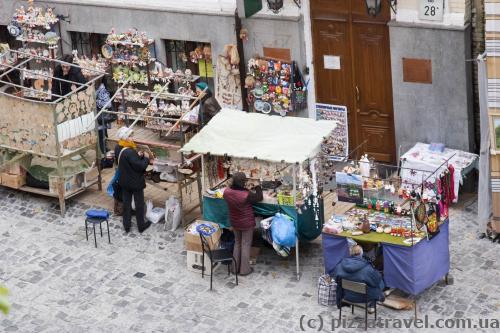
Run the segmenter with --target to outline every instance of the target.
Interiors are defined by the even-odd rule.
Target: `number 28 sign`
[[[422,20],[443,21],[444,0],[418,0],[420,5],[419,10],[419,18]]]

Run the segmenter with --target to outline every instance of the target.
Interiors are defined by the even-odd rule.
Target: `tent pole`
[[[298,228],[298,219],[297,217],[296,224],[296,242],[295,246],[296,264],[296,273],[297,281],[301,280],[300,279],[300,275],[299,256],[299,249]],[[297,196],[297,192],[296,187],[297,187],[296,180],[296,164],[294,164],[292,169],[293,175],[293,189],[292,194],[294,202],[294,204]]]
[[[201,183],[202,197],[205,191],[205,169],[204,154],[202,154],[201,159],[201,179]]]

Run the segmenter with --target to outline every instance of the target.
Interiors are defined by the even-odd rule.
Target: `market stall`
[[[322,142],[336,126],[336,122],[297,118],[288,118],[244,112],[223,108],[210,122],[179,151],[183,153],[202,154],[203,190],[203,216],[205,220],[215,222],[224,227],[228,227],[227,206],[220,194],[227,185],[228,176],[237,171],[245,172],[248,178],[255,181],[260,179],[264,181],[264,201],[254,206],[256,213],[265,216],[272,216],[278,212],[284,213],[294,220],[296,227],[296,259],[297,279],[299,275],[299,240],[309,241],[320,235],[323,222],[322,211],[322,202],[316,180],[317,157]]]
[[[64,96],[52,93],[49,100],[39,99],[36,94],[45,94],[44,88],[34,89],[29,79],[23,80],[18,84],[9,80],[8,75],[14,72],[24,73],[30,71],[24,66],[29,62],[40,62],[51,68],[61,64],[81,68],[76,65],[41,56],[35,56],[19,51],[9,50],[9,59],[13,59],[12,63],[4,64],[9,69],[0,75],[0,82],[4,86],[0,93],[0,154],[1,181],[2,185],[28,192],[59,198],[61,213],[65,214],[65,200],[82,192],[101,181],[98,161],[100,157],[95,129],[95,100],[94,81],[102,77],[105,73],[97,71],[95,77],[84,84],[61,79],[45,73],[38,74],[55,83],[59,81],[71,84],[75,88]]]
[[[162,191],[172,190],[183,208],[184,197],[183,192],[189,195],[193,192],[192,187],[197,187],[200,193],[201,182],[198,170],[199,156],[185,156],[177,152],[198,129],[198,119],[195,107],[202,95],[196,97],[191,85],[200,77],[194,75],[188,70],[175,72],[152,57],[154,50],[153,40],[149,39],[145,33],[132,29],[124,33],[116,33],[113,29],[107,38],[106,43],[102,48],[103,57],[110,63],[114,81],[118,84],[117,90],[100,112],[115,115],[118,119],[108,131],[109,149],[118,142],[117,131],[123,125],[134,127],[134,140],[138,145],[138,149],[146,151],[153,157],[153,167],[146,172],[146,180],[148,184]],[[183,209],[182,220],[189,213],[202,204],[198,204],[188,209]]]
[[[444,200],[452,187],[451,182],[442,183],[430,181],[446,176],[443,166],[449,166],[450,158],[433,170],[411,169],[421,175],[419,183],[399,176],[411,170],[403,167],[386,165],[374,162],[365,157],[360,160],[336,164],[335,178],[338,201],[351,203],[346,209],[333,215],[325,225],[323,231],[323,245],[325,273],[332,274],[337,264],[344,258],[349,256],[349,249],[355,242],[380,250],[372,252],[374,263],[384,263],[378,268],[382,270],[385,283],[388,287],[399,289],[413,295],[417,295],[447,275],[450,267],[449,250],[449,224],[448,207],[452,202]]]
[[[415,146],[405,153],[401,158],[403,168],[400,176],[405,180],[416,182],[422,182],[426,176],[425,172],[431,172],[437,169],[441,170],[448,169],[453,177],[453,193],[454,197],[453,202],[458,202],[459,188],[467,174],[477,167],[478,155],[471,153],[444,147],[444,145],[436,144],[415,143]],[[438,172],[428,179],[427,182],[436,183]]]

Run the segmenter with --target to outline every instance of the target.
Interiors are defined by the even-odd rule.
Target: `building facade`
[[[34,2],[41,5],[55,7],[57,13],[64,16],[60,26],[64,53],[93,43],[95,49],[110,30],[125,31],[132,27],[145,32],[155,40],[155,52],[158,59],[170,65],[197,43],[210,44],[213,59],[223,52],[225,45],[240,43],[237,28],[237,12],[241,20],[242,27],[248,31],[247,38],[242,44],[244,52],[240,57],[244,62],[256,55],[265,55],[265,49],[286,49],[299,66],[307,83],[309,108],[299,116],[316,117],[315,102],[346,106],[348,110],[350,148],[361,146],[361,150],[383,161],[396,162],[400,151],[405,151],[416,142],[443,142],[449,147],[470,151],[474,149],[474,101],[472,53],[473,37],[471,20],[477,0],[382,0],[379,13],[368,13],[366,0],[285,0],[282,11],[274,13],[267,8],[267,0],[263,0],[263,9],[247,19],[244,14],[244,2],[253,0],[194,0],[188,1],[166,0],[50,0]],[[14,10],[22,3],[17,0],[2,0],[0,4],[0,25],[7,25]],[[437,7],[425,13],[424,3]]]

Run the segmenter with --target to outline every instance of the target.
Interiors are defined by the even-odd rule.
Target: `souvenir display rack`
[[[339,215],[334,215],[325,226],[324,231],[328,233],[356,236],[363,238],[382,238],[387,242],[403,245],[413,245],[425,238],[432,238],[439,230],[439,225],[448,220],[448,208],[451,202],[446,199],[445,192],[450,190],[448,182],[434,182],[435,176],[446,177],[446,175],[437,175],[443,172],[443,166],[448,165],[449,159],[433,171],[411,170],[420,173],[421,177],[420,182],[413,182],[401,178],[400,174],[407,168],[374,162],[365,156],[360,160],[351,160],[343,162],[335,162],[334,173],[337,200],[351,203],[357,207]]]
[[[107,72],[109,66],[108,61],[101,56],[102,55],[94,56],[91,58],[84,55],[80,56],[78,55],[78,51],[74,50],[73,53],[74,58],[73,62],[78,65],[82,68],[82,74],[87,80],[92,78],[100,72]]]
[[[183,209],[183,191],[188,192],[196,182],[197,186],[201,203],[201,180],[199,172],[199,160],[201,156],[193,154],[185,156],[176,152],[188,141],[190,133],[198,131],[198,123],[189,120],[188,116],[194,106],[202,96],[196,97],[190,105],[180,108],[180,114],[176,117],[161,113],[157,116],[151,110],[158,103],[166,100],[188,102],[192,100],[191,96],[176,94],[166,92],[170,82],[166,79],[166,82],[154,91],[150,91],[128,88],[123,84],[111,99],[110,103],[117,98],[121,99],[127,98],[134,102],[143,104],[143,108],[137,110],[135,114],[136,119],[131,127],[140,121],[147,124],[134,134],[134,140],[138,145],[138,149],[146,151],[153,157],[153,168],[147,172],[147,184],[163,189],[159,184],[160,182],[177,183],[177,196]],[[99,112],[115,114],[121,117],[127,117],[129,113],[117,112],[104,109]],[[160,132],[159,140],[152,140],[146,131],[152,132],[156,130]],[[202,204],[198,203],[188,211],[182,210],[182,220],[185,224],[185,216]],[[110,132],[109,142],[117,143],[118,139],[114,135],[116,128]],[[159,122],[159,127],[152,129],[147,125],[154,121]],[[175,139],[168,135],[178,129],[179,138]],[[167,133],[164,137],[160,136],[163,131]],[[164,141],[167,137],[171,141]],[[175,107],[178,113],[179,108]],[[157,110],[154,112],[162,112]]]
[[[158,61],[151,55],[154,45],[154,40],[148,38],[145,33],[132,29],[122,34],[117,34],[113,29],[107,38],[106,43],[102,48],[103,55],[110,63],[114,81],[119,84],[127,84],[118,100],[119,120],[123,120],[128,124],[130,119],[138,119],[143,120],[147,128],[157,131],[160,135],[169,129],[182,113],[188,110],[190,102],[196,98],[191,85],[200,77],[193,75],[189,69],[184,72],[179,70],[175,72]],[[165,84],[169,85],[169,93],[157,94]],[[156,94],[155,102],[151,103],[154,94]],[[144,113],[145,117],[138,117]],[[179,133],[178,128],[174,131]],[[193,124],[197,121],[193,120]]]
[[[32,0],[29,0],[27,8],[21,6],[16,10],[8,27],[9,33],[22,43],[21,53],[16,56],[23,58],[34,56],[40,56],[53,59],[57,58],[57,51],[60,38],[55,31],[55,26],[59,20],[51,8],[46,9],[39,7],[35,7]],[[53,74],[54,68],[50,67],[39,58],[35,57],[33,61],[26,62],[24,65],[26,70],[21,72],[21,80],[27,84],[34,88],[34,90],[24,91],[24,97],[46,100],[52,99],[51,93],[52,81],[50,78]]]
[[[449,244],[449,218],[447,209],[449,204],[444,198],[443,190],[449,191],[445,184],[433,183],[428,181],[441,172],[441,166],[432,171],[414,170],[425,174],[419,182],[412,183],[401,178],[402,167],[372,162],[365,155],[361,160],[340,162],[336,162],[335,179],[339,201],[343,201],[338,209],[324,226],[322,238],[325,272],[331,274],[342,259],[349,256],[349,249],[353,241],[362,244],[376,245],[380,249],[367,254],[375,264],[380,264],[378,253],[383,253],[383,274],[386,287],[398,289],[415,296],[419,294],[444,278],[446,283],[450,267]],[[449,159],[442,164],[449,164]]]
[[[245,83],[246,88],[249,89],[248,100],[248,104],[252,106],[255,111],[267,114],[272,112],[284,116],[291,112],[301,111],[307,107],[307,88],[296,62],[291,60],[291,62],[270,58],[253,58],[248,61],[248,71]]]
[[[97,71],[94,78],[84,84],[68,81],[76,86],[76,89],[66,96],[53,95],[54,101],[40,101],[27,98],[24,92],[36,90],[29,86],[25,86],[6,81],[8,74],[15,71],[21,72],[26,71],[25,64],[33,61],[42,61],[53,67],[59,64],[64,64],[75,67],[79,66],[54,59],[31,55],[19,51],[9,50],[18,61],[14,66],[0,75],[0,83],[5,85],[6,89],[0,91],[0,104],[4,106],[0,110],[0,149],[3,154],[10,153],[13,157],[3,161],[1,169],[5,170],[12,167],[19,160],[27,156],[33,158],[43,158],[55,169],[49,176],[49,189],[42,189],[25,186],[25,174],[2,173],[2,184],[27,192],[58,198],[62,216],[65,212],[65,200],[84,191],[91,186],[97,184],[101,187],[101,180],[99,167],[100,155],[97,142],[97,134],[95,128],[95,97],[94,82],[106,73]],[[78,169],[71,165],[73,156],[80,156],[84,167]],[[50,76],[46,78],[56,81],[61,79]],[[91,163],[89,158],[95,158],[97,162]],[[12,112],[16,113],[15,117]]]

